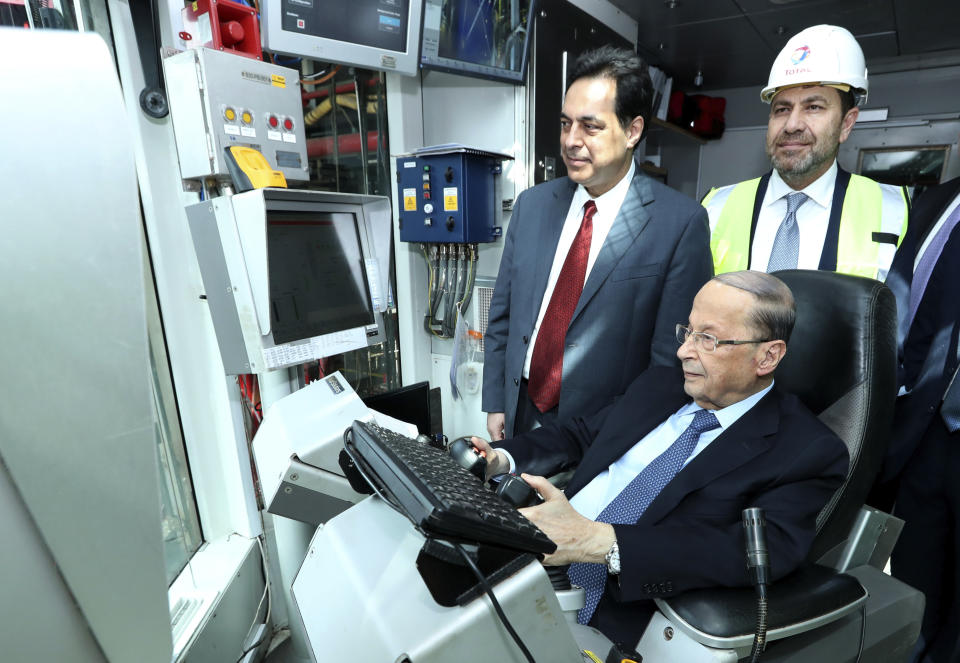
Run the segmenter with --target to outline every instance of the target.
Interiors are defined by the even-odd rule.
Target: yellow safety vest
[[[842,211],[832,210],[820,268],[877,279],[879,247],[878,238],[888,234],[882,232],[882,224],[884,200],[880,185],[872,179],[852,174],[839,171],[837,187],[844,186]],[[727,198],[711,236],[711,244],[715,273],[749,269],[750,252],[755,226],[755,213],[761,203],[762,194],[758,195],[762,179],[766,188],[767,176],[737,183]],[[906,231],[908,218],[908,204],[905,191],[901,188],[901,196],[904,209],[902,225],[896,238],[896,246],[900,244]],[[706,207],[718,190],[713,188],[701,202]],[[893,233],[888,240],[893,242]]]

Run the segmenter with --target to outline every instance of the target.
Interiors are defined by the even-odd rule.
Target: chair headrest
[[[879,470],[889,442],[896,391],[896,303],[892,292],[882,283],[876,280],[824,271],[788,270],[776,273],[793,291],[797,307],[797,321],[784,359],[776,372],[777,387],[794,394],[840,437],[848,447],[850,462],[847,480],[817,517],[818,533],[810,558],[814,560],[844,539]]]

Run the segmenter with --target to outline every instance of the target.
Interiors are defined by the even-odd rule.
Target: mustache
[[[781,131],[776,137],[775,144],[779,144],[786,141],[793,142],[799,142],[805,144],[813,144],[815,141],[814,137],[808,131],[804,130],[803,131],[789,132]]]

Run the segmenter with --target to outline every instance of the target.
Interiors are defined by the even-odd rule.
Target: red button
[[[288,118],[285,118],[283,124],[284,128],[288,131],[292,130],[294,125],[292,119]]]
[[[423,198],[429,200],[430,198],[430,192],[428,191],[424,191],[423,194]]]
[[[268,119],[268,123],[270,127],[275,128],[277,128],[279,124],[279,121],[277,117],[273,115],[270,115]]]

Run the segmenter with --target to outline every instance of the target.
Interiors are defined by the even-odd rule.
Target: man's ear
[[[761,355],[757,367],[757,373],[758,377],[763,377],[769,375],[775,370],[786,354],[786,345],[784,341],[780,340],[776,340],[763,343],[761,347]]]
[[[839,141],[841,143],[845,142],[848,138],[859,116],[859,108],[856,106],[848,110],[842,120]]]
[[[627,142],[628,148],[632,149],[636,147],[640,140],[643,132],[644,124],[644,119],[640,116],[636,116],[627,127],[626,132]]]

